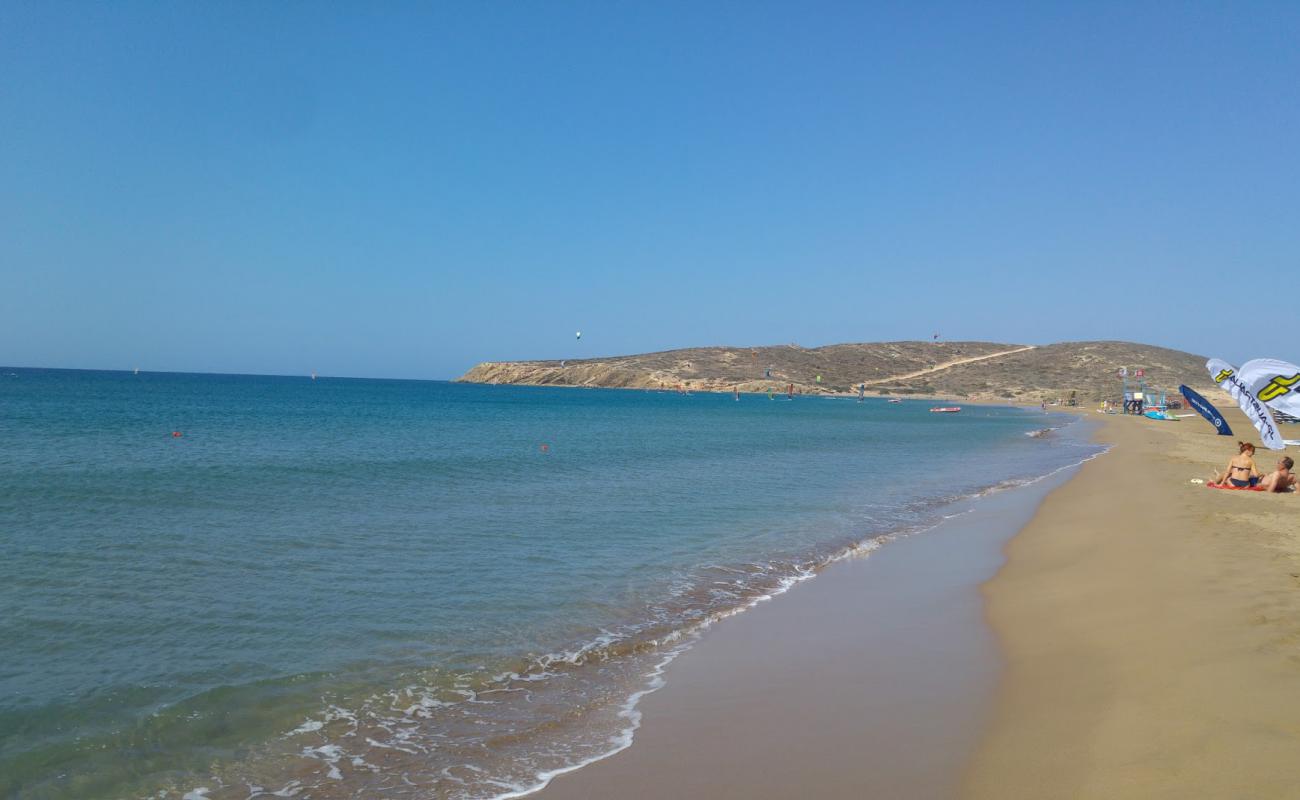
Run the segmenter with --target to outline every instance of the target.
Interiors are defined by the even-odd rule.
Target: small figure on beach
[[[1253,459],[1255,448],[1252,443],[1238,441],[1239,453],[1230,460],[1226,471],[1216,475],[1215,483],[1222,485],[1229,484],[1234,487],[1239,488],[1254,487],[1262,476]]]
[[[1259,482],[1259,487],[1265,491],[1278,493],[1295,491],[1297,483],[1297,478],[1291,471],[1294,465],[1293,459],[1285,456],[1278,460],[1276,470],[1263,477]]]

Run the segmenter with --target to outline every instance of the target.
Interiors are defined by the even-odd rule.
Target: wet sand
[[[958,793],[963,768],[989,719],[1000,667],[996,641],[984,620],[979,587],[999,569],[1003,544],[1029,519],[1044,495],[1069,477],[1069,470],[1028,486],[957,506],[955,510],[975,509],[928,532],[892,542],[865,558],[841,562],[785,594],[710,629],[701,641],[668,669],[666,688],[642,700],[643,724],[629,750],[559,778],[535,797],[556,800],[579,798],[864,798],[947,798]]]
[[[1251,425],[1235,410],[1226,415],[1238,437],[1219,437],[1199,416],[1174,423],[1110,417],[1098,436],[1115,447],[1045,501],[1035,519],[1008,546],[1008,564],[986,588],[989,615],[1007,664],[998,692],[994,722],[969,768],[964,794],[977,798],[1300,798],[1300,496],[1208,490],[1189,481],[1224,467],[1238,438],[1259,441]],[[1262,469],[1271,470],[1279,455],[1262,449],[1255,458]],[[1297,426],[1283,426],[1283,435],[1296,439]],[[1232,404],[1214,399],[1225,412]]]
[[[713,629],[669,670],[667,688],[643,701],[644,722],[631,749],[555,781],[538,796],[551,800],[616,797],[783,798],[1287,798],[1300,797],[1300,496],[1208,490],[1198,483],[1235,453],[1235,438],[1220,437],[1198,417],[1166,423],[1088,413],[1112,451],[1067,475],[975,504],[977,511],[924,535],[893,543],[865,560],[836,564],[816,580]],[[1242,439],[1254,431],[1239,412],[1227,414]],[[1279,454],[1260,450],[1258,464],[1270,470]]]

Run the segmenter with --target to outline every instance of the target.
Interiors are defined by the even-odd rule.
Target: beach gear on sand
[[[1220,359],[1211,359],[1206,362],[1206,366],[1213,380],[1233,397],[1260,433],[1263,444],[1270,449],[1277,450],[1284,449],[1285,445],[1270,410],[1241,379],[1234,367]]]
[[[1214,489],[1230,490],[1239,491],[1266,491],[1263,487],[1255,485],[1238,486],[1213,483],[1207,483],[1205,488]]]

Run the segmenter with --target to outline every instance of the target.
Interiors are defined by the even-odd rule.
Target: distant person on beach
[[[1256,485],[1262,476],[1253,459],[1255,448],[1252,443],[1238,441],[1239,453],[1229,461],[1227,470],[1216,478],[1216,483],[1222,485],[1229,484],[1238,488],[1244,488]]]
[[[1263,477],[1259,482],[1259,487],[1270,492],[1284,492],[1293,491],[1297,483],[1297,478],[1291,471],[1294,465],[1293,459],[1284,456],[1278,461],[1276,470]]]

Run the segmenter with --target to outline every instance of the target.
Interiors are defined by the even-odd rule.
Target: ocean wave
[[[707,564],[685,575],[668,598],[644,608],[637,618],[557,650],[469,672],[416,674],[396,687],[372,693],[350,707],[327,701],[320,712],[283,734],[280,748],[269,748],[259,757],[222,771],[186,793],[208,800],[306,796],[321,799],[367,796],[437,798],[449,800],[507,800],[538,792],[555,778],[627,749],[641,724],[640,700],[665,686],[664,670],[712,625],[776,597],[840,560],[867,557],[890,541],[924,532],[973,509],[960,504],[1035,483],[1101,455],[1106,449],[1088,446],[1083,456],[1037,476],[1000,481],[974,490],[917,501],[901,509],[905,520],[884,531],[832,543],[801,554],[747,563]]]

